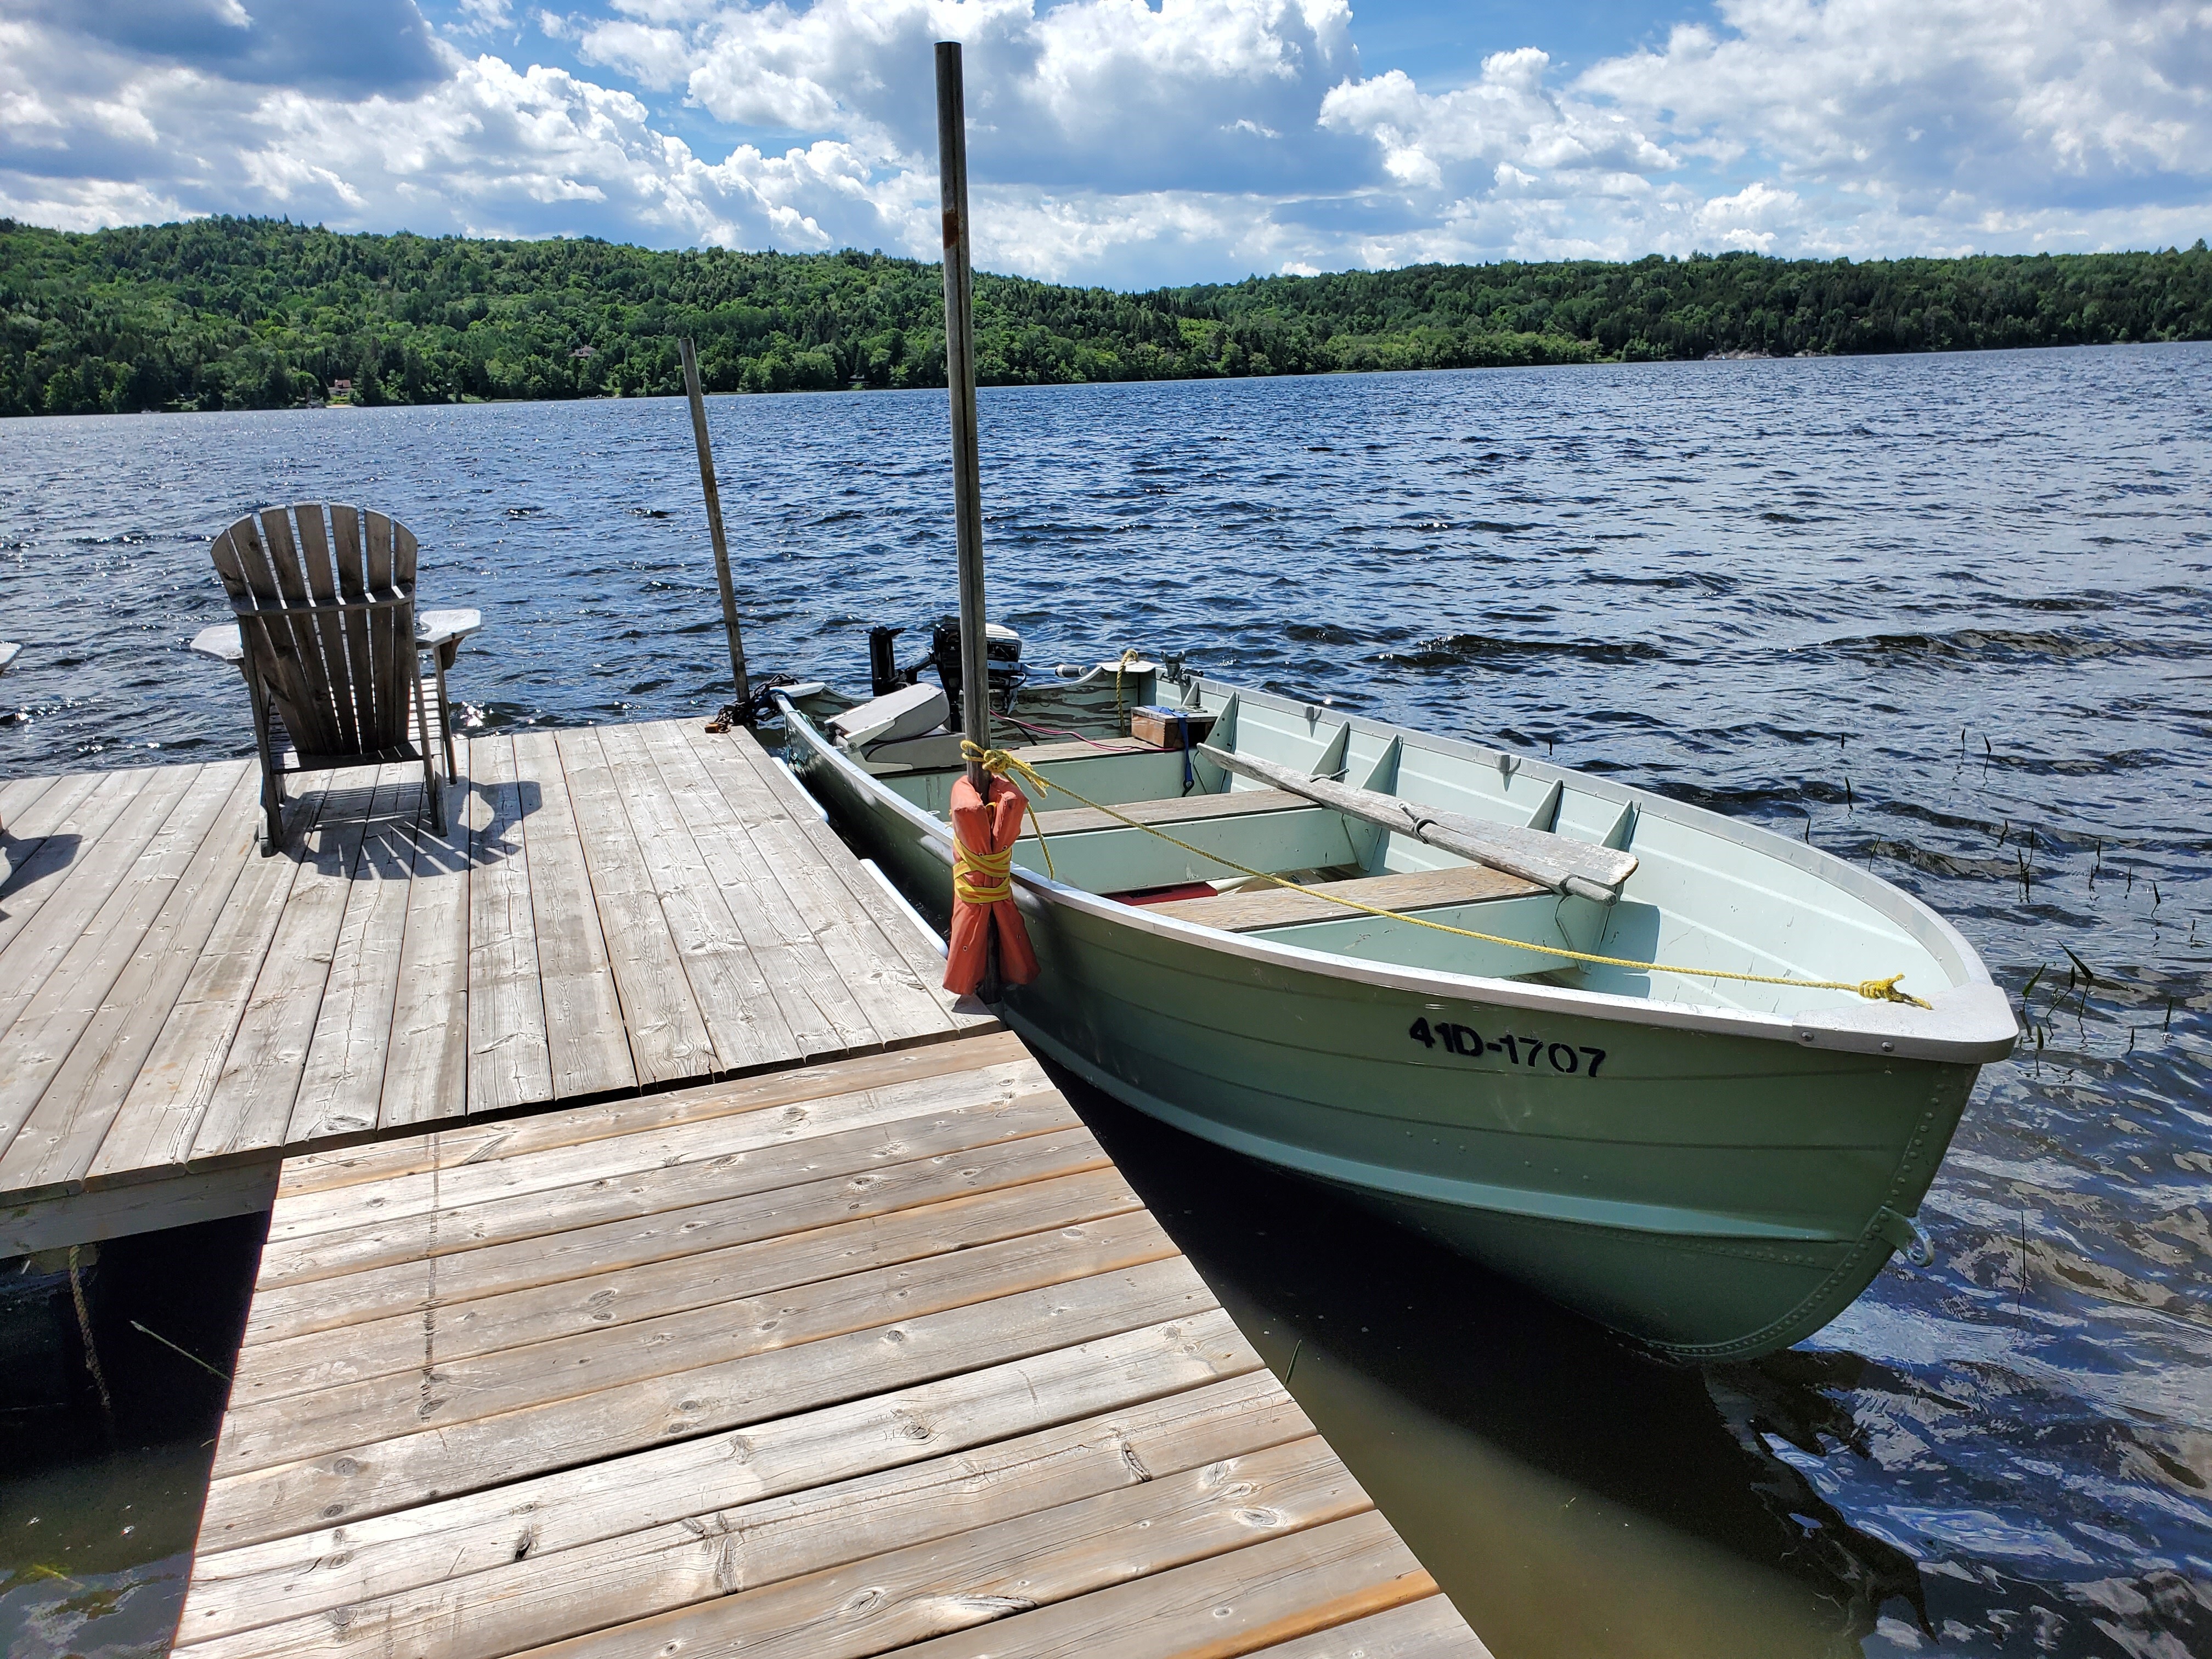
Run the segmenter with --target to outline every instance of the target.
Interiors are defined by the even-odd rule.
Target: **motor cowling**
[[[1022,664],[1023,641],[1017,631],[1003,623],[986,623],[987,672],[993,705],[1002,712],[1011,708],[1011,700],[1027,676]],[[960,624],[958,617],[947,614],[933,625],[931,658],[909,671],[909,676],[933,662],[955,712],[962,708],[962,688],[964,678]]]

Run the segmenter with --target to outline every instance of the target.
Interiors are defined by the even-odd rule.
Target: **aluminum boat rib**
[[[1451,816],[1631,854],[1635,866],[1613,897],[1549,890],[1251,776],[1199,753],[1072,741],[1021,749],[1042,777],[1165,832],[1173,842],[1050,793],[1015,854],[1016,896],[1044,970],[1036,983],[1007,989],[998,1012],[1028,1042],[1116,1098],[1211,1141],[1330,1182],[1568,1305],[1687,1361],[1749,1358],[1805,1339],[1850,1304],[1895,1250],[1920,1243],[1915,1216],[1984,1064],[2008,1054],[2017,1035],[2010,1007],[1966,941],[1927,907],[1870,873],[1811,847],[1680,802],[1534,759],[1199,678],[1180,686],[1179,706],[1216,716],[1208,743],[1221,752]],[[883,771],[786,698],[787,759],[814,796],[930,922],[943,928],[951,907],[950,764]],[[1710,979],[1674,968],[1854,982],[1899,975],[1926,1009],[1832,990]],[[1243,878],[1238,865],[1395,912],[1384,918]],[[1668,968],[1612,967],[1540,954],[1541,944]],[[1408,923],[1407,915],[1499,937],[1492,944]]]

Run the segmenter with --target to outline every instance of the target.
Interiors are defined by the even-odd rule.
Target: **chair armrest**
[[[481,612],[471,608],[418,612],[416,644],[418,650],[436,649],[440,673],[453,667],[462,641],[482,628]]]
[[[239,628],[235,623],[210,626],[202,630],[191,642],[190,647],[193,652],[233,665],[241,663],[244,654]]]
[[[421,611],[416,616],[416,642],[418,649],[455,643],[480,629],[483,625],[481,612],[471,608]]]

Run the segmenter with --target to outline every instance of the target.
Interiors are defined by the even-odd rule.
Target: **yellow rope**
[[[955,829],[954,894],[957,900],[986,904],[1011,897],[1012,848],[996,854],[974,851],[962,841]],[[1025,808],[1045,857],[1048,875],[1056,878],[1049,851],[1036,818],[1035,805],[1024,797]],[[974,750],[971,759],[982,755],[1005,755],[1006,750],[978,749],[971,740],[963,738],[963,750]],[[994,884],[998,890],[988,892],[977,885],[977,877]],[[994,775],[1004,776],[1003,768]]]
[[[1463,928],[1387,909],[1338,894],[1324,892],[1273,873],[1252,869],[1216,853],[1199,848],[1060,784],[1051,783],[1024,762],[1004,750],[982,748],[963,738],[963,755],[998,776],[1012,770],[1036,786],[1039,796],[1056,788],[1081,804],[1161,839],[1198,857],[1317,899],[1382,918],[1475,940],[1543,953],[1582,963],[1740,982],[1852,992],[1869,1000],[1892,1001],[1927,1009],[1932,1006],[1898,988],[1904,974],[1855,982],[1812,980],[1619,958]],[[1037,835],[1050,872],[1050,855],[1039,824]],[[1031,823],[1037,825],[1032,802]]]
[[[1116,735],[1127,735],[1123,713],[1123,677],[1126,671],[1134,667],[1143,660],[1133,647],[1125,647],[1121,657],[1115,666],[1116,677]]]
[[[956,854],[953,872],[953,890],[957,901],[976,904],[989,904],[1009,897],[1012,848],[994,854],[974,851],[956,838]]]

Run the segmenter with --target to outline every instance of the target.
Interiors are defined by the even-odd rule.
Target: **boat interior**
[[[1396,966],[1523,981],[1705,1008],[1793,1016],[1867,1004],[1852,991],[1716,980],[1653,968],[1582,962],[1529,947],[1548,945],[1632,963],[1848,982],[1904,974],[1904,988],[1925,997],[1964,981],[1966,969],[1939,929],[1928,929],[1900,895],[1793,843],[1526,758],[1444,743],[1319,707],[1194,679],[1177,706],[1212,719],[1203,744],[1169,749],[1123,736],[1073,737],[1004,745],[1051,787],[1042,794],[1025,782],[1034,817],[1013,852],[1017,866],[1088,893],[1223,932]],[[1632,854],[1634,866],[1615,891],[1599,897],[1553,890],[1286,789],[1273,787],[1208,758],[1206,747],[1484,823]],[[880,784],[940,820],[958,777],[957,733],[890,742],[919,764],[868,765]],[[857,757],[867,745],[844,741],[834,720],[827,733]]]

